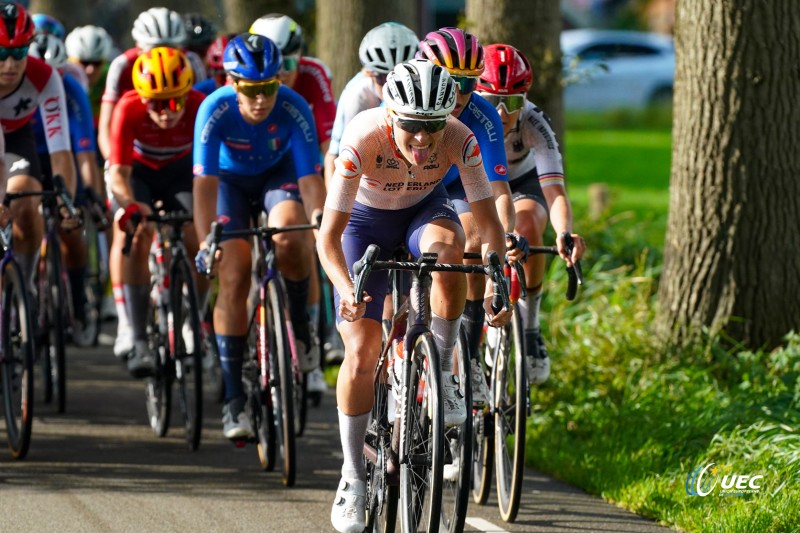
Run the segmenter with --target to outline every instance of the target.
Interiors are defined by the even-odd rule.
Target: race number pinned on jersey
[[[351,179],[361,174],[362,170],[361,159],[356,150],[350,146],[344,146],[335,162],[336,169],[344,178]]]
[[[462,151],[462,159],[465,166],[472,168],[482,165],[482,158],[480,149],[476,137],[471,133],[464,143]]]

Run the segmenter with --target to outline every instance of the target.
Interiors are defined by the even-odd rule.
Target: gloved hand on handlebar
[[[206,275],[208,269],[209,255],[210,252],[208,248],[200,248],[196,255],[195,259],[195,263],[197,271],[202,275]]]
[[[530,248],[529,242],[524,236],[514,233],[506,233],[506,244],[507,246],[506,257],[509,263],[520,262],[525,263],[528,257]]]

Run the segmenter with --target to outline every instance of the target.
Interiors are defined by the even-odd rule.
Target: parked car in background
[[[652,33],[618,30],[577,29],[563,31],[560,36],[564,65],[564,105],[566,111],[601,111],[620,108],[638,109],[651,105],[671,104],[673,91],[675,60],[673,41],[671,37]]]

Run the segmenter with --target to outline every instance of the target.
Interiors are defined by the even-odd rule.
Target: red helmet
[[[0,47],[7,48],[15,48],[27,45],[33,38],[35,31],[35,27],[32,19],[28,12],[21,4],[14,2],[0,2],[0,19],[2,19],[2,23],[0,23]]]
[[[484,47],[485,57],[485,68],[478,82],[477,91],[501,95],[510,94],[526,94],[533,82],[532,70],[529,62],[522,52],[512,46],[503,44],[492,44]]]
[[[223,54],[231,35],[229,34],[219,36],[212,41],[206,53],[205,60],[208,69],[223,69]]]

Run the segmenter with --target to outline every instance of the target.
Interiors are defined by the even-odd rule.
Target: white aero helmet
[[[67,35],[65,44],[68,56],[72,58],[76,58],[80,61],[95,62],[107,60],[110,54],[113,45],[110,37],[104,28],[91,25],[76,28]]]
[[[364,36],[359,47],[359,58],[363,66],[370,71],[381,73],[388,73],[398,64],[412,59],[417,52],[419,40],[415,33],[407,27],[399,23],[387,22],[372,29]]]
[[[140,13],[134,22],[131,34],[137,45],[151,47],[162,46],[181,47],[185,42],[187,37],[184,22],[181,16],[176,12],[164,7],[154,7]]]
[[[293,19],[285,15],[272,13],[264,16],[254,21],[249,30],[250,33],[258,34],[270,39],[276,44],[281,51],[283,55],[293,54],[301,48],[303,44],[302,28]]]
[[[29,56],[38,58],[44,61],[50,66],[56,69],[63,67],[67,62],[67,54],[65,46],[61,39],[52,34],[48,34],[40,33],[35,36],[29,47],[28,52]]]
[[[447,70],[426,59],[413,59],[407,62],[399,64],[388,74],[386,83],[383,87],[383,99],[385,103],[393,112],[403,115],[414,115],[428,117],[446,117],[454,110],[456,103],[456,92],[455,83]]]

